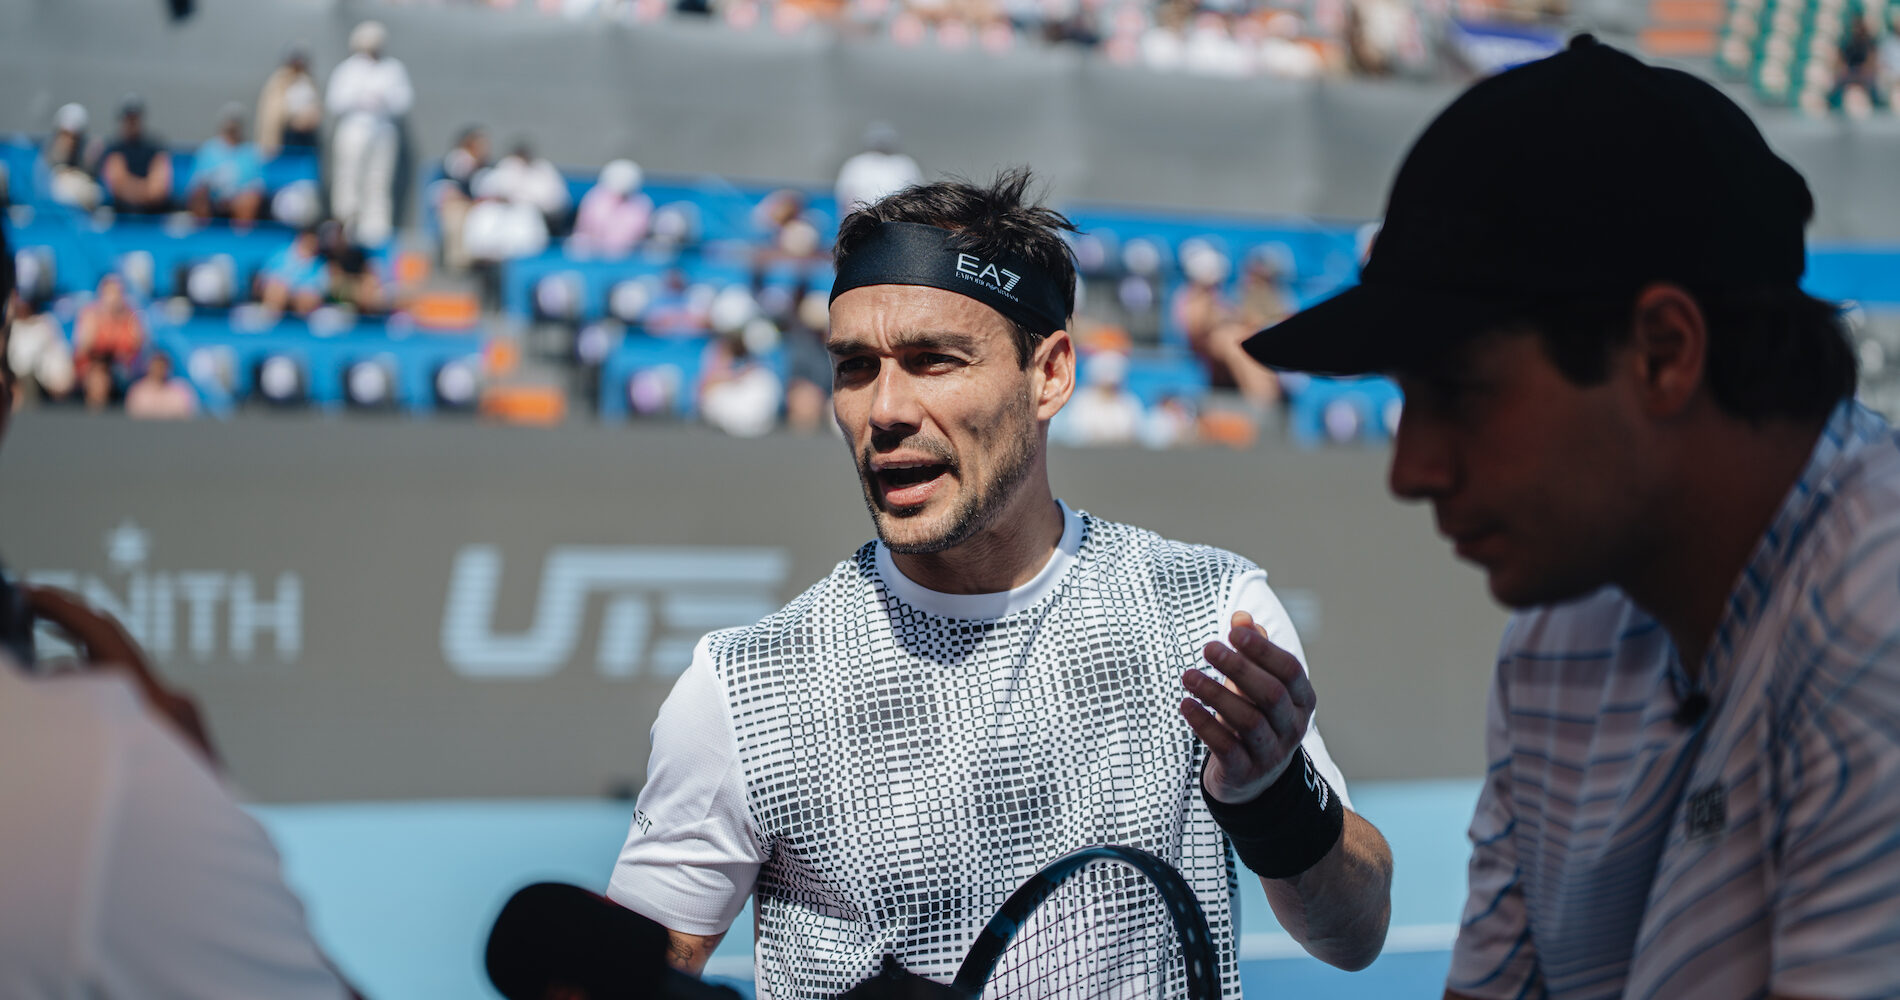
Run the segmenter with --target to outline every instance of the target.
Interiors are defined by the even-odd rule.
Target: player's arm
[[[640,793],[627,839],[612,873],[606,897],[668,928],[670,965],[697,976],[747,900],[766,854],[752,828],[735,734],[724,691],[702,640],[691,667],[682,674],[655,721],[645,786]]]
[[[668,962],[673,968],[696,977],[701,974],[711,955],[725,936],[725,932],[709,935],[697,935],[669,929]]]
[[[1191,697],[1181,704],[1181,713],[1210,750],[1202,778],[1203,795],[1245,864],[1257,873],[1283,928],[1316,957],[1347,971],[1369,966],[1382,949],[1390,914],[1391,857],[1388,845],[1372,825],[1346,808],[1302,748],[1317,699],[1299,659],[1273,644],[1249,612],[1235,612],[1228,644],[1210,643],[1206,650],[1208,662],[1228,679],[1225,684],[1196,669],[1183,678]]]
[[[1350,810],[1345,810],[1341,838],[1333,850],[1307,871],[1287,879],[1261,878],[1268,900],[1282,926],[1312,954],[1340,968],[1353,972],[1371,964],[1381,952],[1389,923],[1392,862],[1390,847],[1374,825]]]

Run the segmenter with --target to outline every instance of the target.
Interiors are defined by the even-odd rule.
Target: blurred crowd
[[[564,170],[519,132],[499,141],[483,123],[463,127],[440,157],[421,156],[420,214],[442,285],[469,290],[470,326],[485,316],[528,321],[526,353],[571,375],[567,396],[607,416],[696,419],[733,435],[828,431],[830,375],[826,338],[830,237],[843,213],[926,178],[890,124],[870,123],[828,192],[785,187],[716,207],[702,197],[709,179],[655,189],[633,158]],[[416,91],[382,24],[362,22],[349,33],[350,55],[320,79],[303,50],[292,48],[260,87],[253,110],[231,103],[196,145],[171,146],[146,129],[146,103],[127,97],[107,135],[77,103],[61,107],[37,147],[33,176],[11,178],[18,203],[60,206],[98,232],[137,216],[159,220],[165,235],[249,234],[270,244],[241,265],[222,252],[181,264],[175,281],[157,282],[121,249],[112,272],[58,297],[51,293],[54,264],[23,251],[12,338],[0,352],[20,386],[15,405],[57,404],[148,417],[188,417],[201,410],[197,359],[161,349],[153,326],[181,316],[229,317],[233,332],[293,328],[320,337],[341,328],[335,316],[378,318],[416,305],[422,253],[394,254],[403,125]],[[1068,445],[1250,445],[1262,428],[1287,420],[1288,388],[1240,352],[1242,339],[1297,308],[1292,251],[1278,244],[1229,248],[1214,241],[1116,243],[1110,235],[1078,236],[1080,387],[1053,435]],[[1133,13],[1192,33],[1223,24],[1238,38],[1291,12],[1250,5],[1129,7],[990,4],[990,0],[876,8],[889,25],[920,17],[938,37],[967,22],[1113,49],[1114,29],[1059,38],[1047,28]],[[1377,35],[1385,23],[1369,4],[1399,0],[1340,0],[1339,21]],[[1361,72],[1395,72],[1398,63],[1349,47],[1333,54]],[[862,0],[807,12],[842,25],[863,21]],[[1149,37],[1137,46],[1152,63],[1165,45]],[[732,19],[746,0],[732,0],[711,13]],[[529,304],[503,303],[526,283]]]
[[[38,186],[53,202],[88,212],[158,216],[184,211],[201,220],[224,219],[241,228],[265,219],[308,228],[327,218],[340,223],[352,244],[379,248],[393,236],[399,125],[413,103],[414,93],[402,62],[384,53],[387,32],[379,22],[363,22],[350,33],[351,55],[332,69],[325,84],[319,85],[303,49],[293,47],[261,86],[253,114],[234,101],[220,112],[209,137],[189,149],[189,171],[174,169],[178,151],[146,129],[147,109],[143,98],[131,94],[121,104],[107,136],[95,134],[91,112],[74,102],[57,109],[33,177],[5,178],[7,192],[18,201],[17,186]],[[267,166],[285,156],[309,167],[274,192],[267,188]],[[328,189],[319,191],[316,182],[319,144],[327,137]]]
[[[1843,115],[1857,119],[1891,113],[1900,101],[1900,5],[1885,0],[1725,0],[1716,42],[1715,65],[1734,81],[1750,85],[1758,98],[1769,104],[1794,107],[1816,117]]]
[[[886,37],[901,45],[1003,52],[1026,46],[1070,46],[1099,51],[1107,61],[1159,70],[1232,77],[1261,76],[1301,79],[1349,75],[1455,76],[1491,70],[1464,45],[1456,24],[1557,25],[1569,13],[1566,0],[901,0],[409,0],[413,3],[516,8],[571,18],[609,18],[638,23],[682,14],[714,18],[736,29],[793,33],[824,29],[855,37]]]
[[[176,282],[179,309],[230,311],[237,326],[264,329],[281,317],[385,317],[403,304],[386,249],[395,233],[399,127],[415,96],[402,62],[384,53],[388,33],[379,22],[357,24],[349,38],[350,53],[320,85],[302,48],[291,48],[259,89],[254,113],[235,101],[221,109],[210,136],[194,146],[171,147],[146,127],[147,103],[135,94],[123,99],[110,132],[100,136],[87,107],[71,102],[57,109],[30,176],[0,175],[0,207],[12,202],[55,206],[85,215],[92,231],[107,232],[120,218],[159,220],[169,236],[182,237],[209,226],[252,235],[280,234],[280,245],[250,274],[240,274],[227,256],[194,263]],[[137,255],[100,279],[92,294],[51,301],[54,264],[23,253],[12,336],[0,352],[21,386],[14,405],[73,402],[95,411],[117,406],[138,417],[186,417],[198,411],[190,383],[172,372],[172,358],[153,348],[148,312],[141,307],[154,277],[140,270]]]
[[[1806,110],[1817,113],[1836,110],[1854,117],[1866,117],[1878,111],[1891,113],[1900,99],[1900,5],[1888,10],[1886,18],[1864,13],[1847,18],[1847,27],[1836,48],[1833,84],[1822,101],[1810,96],[1804,103]]]

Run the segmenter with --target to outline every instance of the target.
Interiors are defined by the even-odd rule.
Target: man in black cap
[[[1487,574],[1492,595],[1518,611],[1503,640],[1488,716],[1488,774],[1473,823],[1469,897],[1452,964],[1447,997],[1795,998],[1900,996],[1900,447],[1884,420],[1853,402],[1856,367],[1837,309],[1800,291],[1811,197],[1800,175],[1772,152],[1741,108],[1692,75],[1648,66],[1584,35],[1562,53],[1477,84],[1428,127],[1401,168],[1362,284],[1254,337],[1249,352],[1271,366],[1327,373],[1393,372],[1407,395],[1389,476],[1395,495],[1432,502],[1439,530]]]

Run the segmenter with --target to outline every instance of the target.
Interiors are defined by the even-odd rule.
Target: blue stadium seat
[[[322,409],[341,409],[345,404],[343,375],[355,361],[385,357],[396,366],[396,403],[406,411],[420,415],[435,409],[434,376],[447,361],[466,360],[480,365],[485,338],[473,333],[405,332],[377,319],[360,320],[350,331],[318,338],[303,321],[287,317],[268,331],[238,332],[223,317],[203,317],[175,325],[154,321],[153,342],[176,360],[177,370],[191,378],[210,412],[226,412],[255,393],[255,373],[262,360],[279,355],[294,359],[305,373],[310,403]],[[228,353],[232,383],[229,390],[204,378],[193,361],[195,353],[206,349]]]

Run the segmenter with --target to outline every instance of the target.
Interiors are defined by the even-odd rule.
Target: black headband
[[[1065,328],[1068,320],[1064,292],[1052,276],[1012,255],[981,256],[960,250],[954,243],[956,233],[938,227],[904,222],[884,222],[838,263],[830,300],[852,289],[869,285],[900,284],[934,287],[976,299],[1033,333],[1046,335]]]

